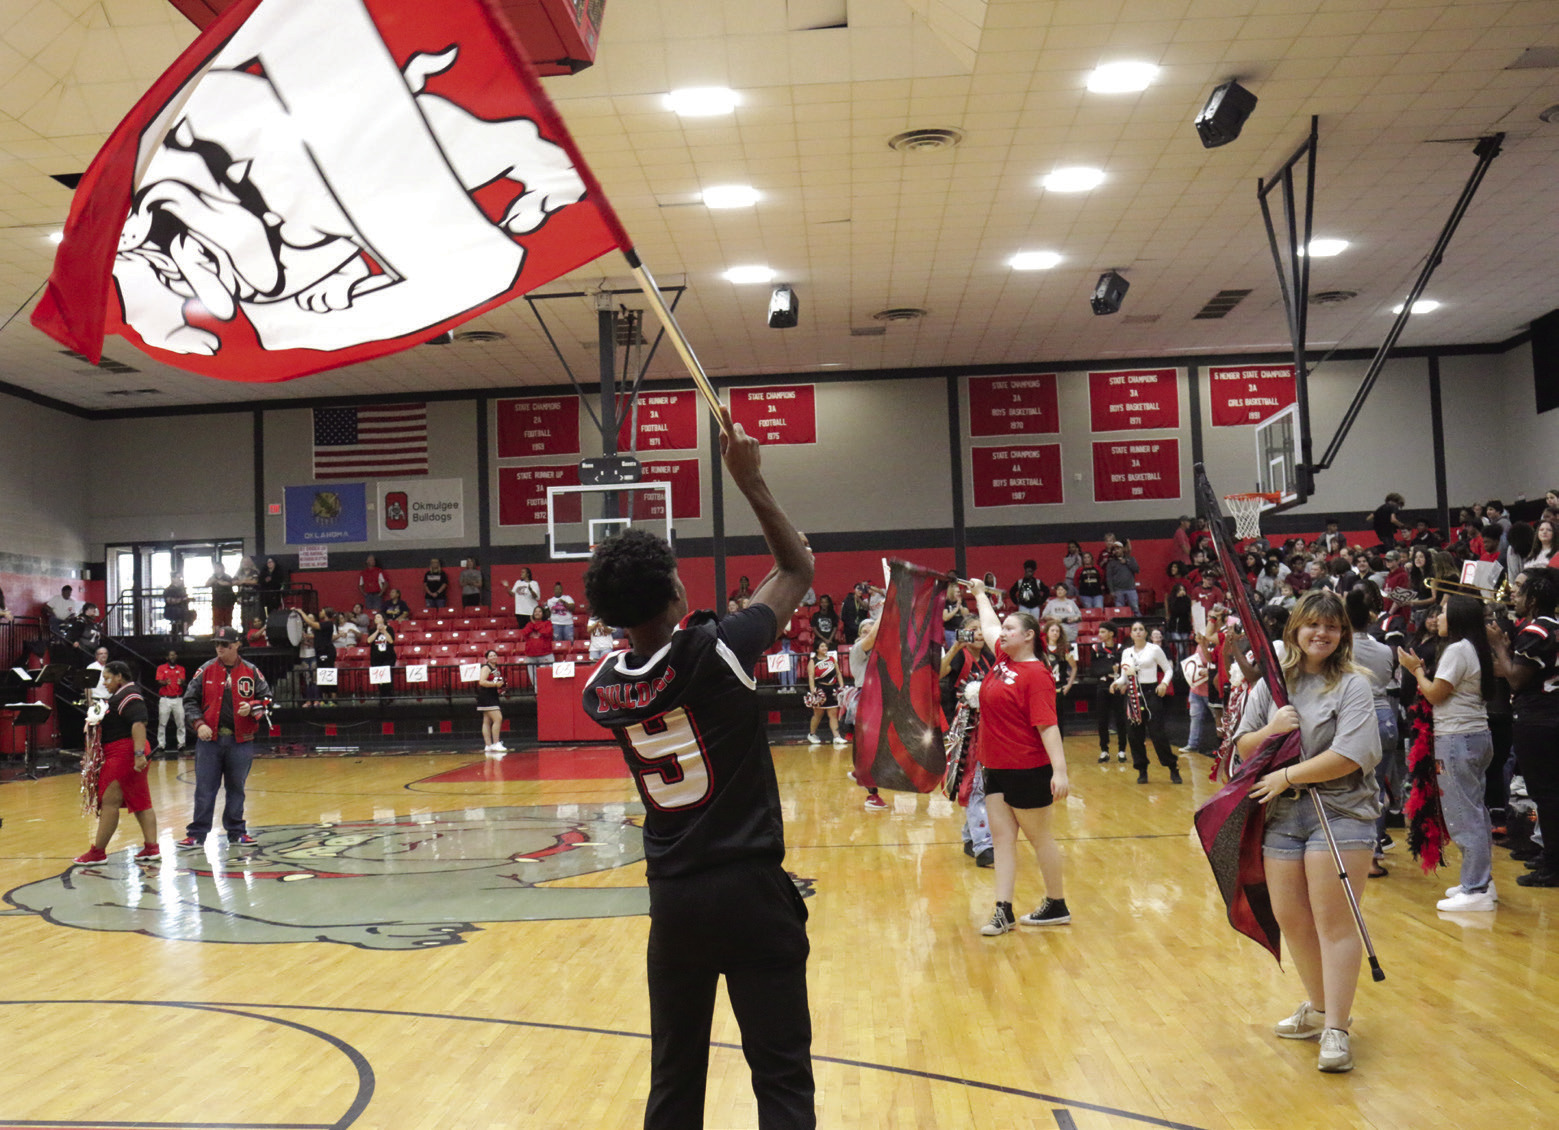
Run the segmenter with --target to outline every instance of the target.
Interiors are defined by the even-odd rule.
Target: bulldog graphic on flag
[[[250,0],[229,10],[207,30],[121,124],[82,180],[47,292],[32,320],[47,333],[95,358],[104,332],[119,332],[160,359],[207,375],[240,380],[282,380],[384,354],[421,342],[627,242],[505,23],[487,0]],[[91,303],[102,294],[95,342]]]

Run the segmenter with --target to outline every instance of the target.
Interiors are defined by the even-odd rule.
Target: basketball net
[[[1275,505],[1281,496],[1276,493],[1253,492],[1224,495],[1223,499],[1235,521],[1235,537],[1240,540],[1260,537],[1260,524],[1260,515],[1267,505]]]

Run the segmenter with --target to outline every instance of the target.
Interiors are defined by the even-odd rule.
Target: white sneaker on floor
[[[1274,1033],[1283,1039],[1309,1039],[1321,1034],[1325,1027],[1325,1014],[1313,1008],[1309,1001],[1303,1001],[1292,1015],[1274,1025]]]
[[[845,746],[850,744],[849,740],[839,736],[836,736],[831,743],[835,746]]]
[[[820,738],[815,734],[809,733],[807,741],[808,740],[809,744],[816,745],[822,744]]]
[[[1447,898],[1453,897],[1463,893],[1463,889],[1459,884],[1446,889],[1445,894]],[[1497,902],[1498,896],[1495,884],[1491,881],[1486,893],[1490,896]]]
[[[1497,905],[1497,898],[1490,889],[1482,892],[1470,892],[1463,890],[1436,903],[1438,910],[1448,912],[1493,912]]]
[[[1354,1064],[1351,1053],[1349,1033],[1344,1030],[1333,1028],[1326,1028],[1321,1035],[1318,1063],[1318,1070],[1330,1073],[1338,1073],[1352,1071]]]

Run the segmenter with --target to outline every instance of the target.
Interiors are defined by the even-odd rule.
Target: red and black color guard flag
[[[422,343],[618,247],[632,256],[630,242],[538,81],[496,0],[237,0],[158,80],[114,131],[79,184],[47,288],[31,319],[44,333],[97,362],[105,334],[120,334],[158,360],[207,376],[240,381],[280,381],[373,358]]]
[[[929,793],[940,785],[946,769],[939,677],[944,633],[940,611],[949,577],[895,558],[889,562],[890,576],[875,640],[856,707],[854,735],[854,763],[857,782],[870,787]]]
[[[1262,806],[1248,795],[1253,784],[1267,773],[1298,761],[1303,753],[1299,729],[1269,740],[1241,764],[1225,787],[1198,808],[1193,821],[1226,906],[1229,924],[1281,959],[1281,936],[1266,883],[1262,850],[1264,819]],[[1277,708],[1288,703],[1282,671],[1264,627],[1254,608],[1220,506],[1200,463],[1194,470],[1199,511],[1207,517],[1233,611],[1238,615],[1259,671],[1263,674]]]

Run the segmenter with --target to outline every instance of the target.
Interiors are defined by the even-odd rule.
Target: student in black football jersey
[[[807,998],[805,904],[782,866],[785,848],[778,787],[751,670],[795,610],[813,577],[813,556],[772,495],[761,473],[759,445],[722,410],[722,454],[727,472],[754,512],[776,563],[744,609],[717,621],[709,612],[690,613],[671,546],[643,529],[629,529],[598,546],[585,577],[586,601],[601,620],[627,630],[631,649],[607,656],[585,683],[584,710],[616,735],[645,807],[643,834],[651,916],[647,956],[652,1038],[651,1083],[644,1124],[648,1130],[702,1126],[712,1014],[719,975],[724,974],[757,1100],[759,1126],[771,1130],[816,1126]]]

